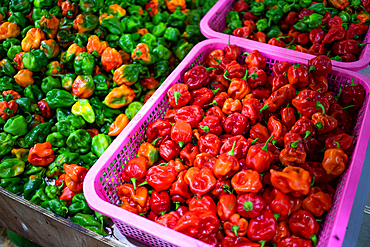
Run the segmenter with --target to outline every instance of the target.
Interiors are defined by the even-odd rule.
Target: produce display
[[[226,18],[227,28],[222,32],[243,38],[251,39],[256,41],[315,55],[326,55],[335,61],[346,62],[352,62],[358,60],[362,47],[367,44],[362,42],[368,30],[370,19],[370,2],[358,0],[334,0],[318,2],[310,0],[275,0],[253,1],[247,2],[243,0],[239,0],[234,5],[232,10],[227,14]]]
[[[331,210],[337,179],[346,169],[353,146],[352,125],[363,102],[365,95],[365,88],[352,82],[342,87],[339,93],[330,92],[326,75],[332,71],[331,60],[326,56],[318,56],[308,61],[308,64],[283,62],[274,63],[270,71],[265,57],[257,50],[242,54],[237,46],[228,44],[223,50],[217,49],[205,55],[205,66],[195,65],[183,74],[181,83],[174,84],[166,92],[169,107],[164,116],[149,123],[146,129],[146,142],[140,144],[136,157],[129,160],[125,166],[122,175],[123,183],[117,189],[121,208],[214,246],[307,246],[316,246],[321,221],[325,220],[326,211]]]
[[[102,235],[107,235],[103,227],[108,221],[104,216],[90,209],[83,195],[83,182],[87,172],[140,109],[165,79],[195,44],[204,38],[200,32],[199,23],[201,18],[212,6],[216,1],[155,0],[33,0],[2,0],[0,4],[0,94],[0,186],[44,208]]]

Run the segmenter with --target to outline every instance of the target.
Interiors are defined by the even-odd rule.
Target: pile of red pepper
[[[253,1],[248,3],[243,0],[239,0],[234,5],[232,11],[226,16],[227,28],[222,32],[243,38],[246,38],[268,44],[315,55],[326,55],[333,60],[342,62],[352,62],[357,60],[362,48],[366,43],[361,42],[364,38],[368,30],[370,19],[370,2],[358,0],[341,0],[323,1],[301,0],[297,1],[289,0],[277,0]]]
[[[183,83],[175,84],[167,91],[168,101],[171,107],[162,119],[158,119],[148,125],[146,132],[147,142],[141,144],[137,156],[128,162],[122,175],[125,183],[118,188],[118,194],[123,203],[119,207],[214,246],[294,246],[307,247],[316,245],[319,226],[325,212],[331,209],[334,192],[333,180],[345,171],[354,138],[348,134],[351,129],[351,123],[363,101],[365,92],[362,86],[352,83],[343,87],[338,95],[328,90],[328,80],[325,75],[332,71],[331,60],[325,56],[319,56],[309,61],[307,65],[298,63],[280,62],[273,65],[271,77],[267,74],[266,59],[258,50],[247,53],[243,65],[237,62],[241,55],[237,45],[227,45],[224,50],[213,50],[206,58],[207,67],[196,66],[185,73]]]

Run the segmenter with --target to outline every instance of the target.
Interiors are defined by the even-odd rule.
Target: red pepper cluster
[[[167,91],[168,101],[171,107],[164,117],[149,124],[146,131],[147,141],[141,145],[137,157],[128,162],[121,177],[127,182],[117,189],[122,203],[120,207],[145,217],[160,224],[215,246],[316,246],[320,217],[331,208],[334,189],[330,184],[332,179],[344,172],[354,138],[346,133],[351,129],[352,118],[361,105],[365,94],[363,86],[352,83],[344,87],[339,95],[334,96],[333,92],[328,91],[328,81],[325,75],[331,72],[331,61],[325,56],[319,56],[309,61],[308,65],[279,62],[272,67],[272,77],[266,73],[266,59],[257,49],[245,55],[245,64],[238,63],[237,58],[241,55],[238,46],[228,45],[225,49],[212,51],[206,58],[206,64],[210,67],[196,66],[185,73],[183,83],[175,84]]]

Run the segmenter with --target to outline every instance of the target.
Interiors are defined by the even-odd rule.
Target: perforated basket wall
[[[92,168],[85,179],[84,190],[87,201],[93,209],[113,218],[115,223],[122,233],[152,246],[209,246],[204,243],[162,226],[144,218],[117,207],[120,202],[116,188],[123,183],[121,176],[125,165],[131,158],[135,157],[140,144],[145,141],[145,131],[148,124],[159,118],[163,118],[165,113],[169,108],[166,95],[167,89],[174,84],[182,82],[184,73],[189,69],[198,64],[204,64],[205,56],[215,49],[222,49],[227,45],[227,41],[215,40],[209,40],[198,43],[194,48],[156,92],[125,129],[125,133],[121,134]],[[332,73],[328,75],[329,89],[338,94],[340,87],[350,83],[351,78],[366,89],[366,95],[365,100],[357,116],[353,121],[353,130],[351,134],[355,136],[353,152],[349,157],[348,167],[338,180],[332,208],[326,215],[326,220],[321,223],[318,246],[340,246],[343,240],[363,163],[370,132],[364,128],[365,121],[369,119],[369,87],[365,81],[369,78],[357,73],[334,68]],[[274,55],[261,52],[267,59],[266,73],[271,74],[272,65],[280,61],[308,63],[300,59],[285,57],[281,55]],[[239,47],[241,52],[250,52],[257,47],[236,43]],[[239,62],[244,64],[244,58],[240,57]]]
[[[209,12],[202,18],[200,27],[202,32],[204,36],[208,38],[229,39],[229,35],[220,32],[227,27],[226,20],[226,15],[232,10],[233,6],[237,0],[219,0]],[[279,53],[287,56],[291,56],[304,59],[310,59],[314,57],[314,55],[312,55],[284,48],[270,45],[256,41],[248,39],[244,39],[239,37],[231,36],[231,41],[242,42],[247,45],[251,44],[258,45],[260,50],[272,53]],[[369,64],[370,60],[370,45],[365,45],[360,54],[359,60],[352,62],[342,62],[334,61],[332,62],[334,66],[355,71],[358,71],[365,68]],[[370,42],[370,28],[366,34],[363,43]]]

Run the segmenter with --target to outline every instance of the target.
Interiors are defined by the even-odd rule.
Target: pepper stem
[[[134,189],[136,195],[136,183],[137,179],[133,177],[133,178],[130,179],[130,181],[132,182]]]
[[[332,142],[336,144],[336,148],[340,148],[340,144],[338,142],[334,141]]]
[[[234,194],[232,193],[234,192],[230,191],[230,186],[228,184],[224,184],[221,188],[226,192],[230,194]]]
[[[236,143],[236,139],[233,144],[232,148],[228,153],[228,155],[232,156],[236,155],[234,153]]]
[[[244,52],[242,55],[248,56],[250,54],[248,52]]]
[[[287,44],[286,43],[286,47],[288,47],[294,43],[295,39],[294,37],[291,42]]]
[[[262,244],[261,245],[260,247],[264,247],[266,242],[267,241],[259,241],[258,243]]]
[[[370,43],[359,43],[358,46],[360,47],[365,45],[370,44]]]
[[[231,228],[231,231],[235,234],[237,238],[239,238],[238,234],[238,230],[241,228],[237,225],[233,225]]]
[[[275,135],[273,135],[269,137],[265,144],[261,149],[265,150],[263,151],[268,151],[267,148],[268,144],[270,141],[274,136]]]
[[[217,105],[217,101],[215,100],[214,100],[208,105],[211,106],[216,106]]]
[[[213,58],[214,60],[220,64],[221,62],[221,60],[217,59],[214,57]]]
[[[158,166],[167,165],[169,164],[167,163],[163,163],[165,162],[158,164]]]
[[[311,187],[314,185],[315,181],[315,175],[313,174],[312,180],[310,184],[310,188]]]
[[[224,78],[231,81],[233,79],[228,78],[229,73],[226,69],[223,75],[224,77]]]
[[[242,79],[245,80],[247,80],[248,76],[248,71],[246,68],[245,74]]]
[[[298,143],[303,142],[301,140],[297,140],[295,141],[290,144],[291,148],[297,149],[296,148],[298,147]]]
[[[218,89],[212,90],[213,94],[216,94],[220,89],[221,88],[216,88]]]
[[[151,144],[154,146],[155,146],[157,141],[162,138],[164,137],[159,137],[155,139]]]
[[[143,186],[148,184],[147,180],[144,181],[144,182],[136,186],[139,186],[137,187]]]
[[[287,36],[281,36],[277,38],[275,39],[279,41],[282,39],[290,37],[289,35]]]
[[[176,210],[179,208],[180,204],[180,202],[175,202],[175,206],[176,204],[175,209]]]
[[[337,101],[339,101],[340,96],[341,96],[342,89],[341,87],[337,96],[334,96],[334,99]]]
[[[316,107],[317,108],[321,108],[322,109],[322,113],[325,114],[325,107],[320,103],[322,102],[318,101],[317,100],[315,108]]]
[[[326,148],[324,146],[323,148],[319,150],[314,152],[315,153],[320,153],[325,152]]]
[[[314,65],[311,65],[308,70],[309,75],[311,72],[315,72],[316,69]]]
[[[199,127],[199,128],[205,132],[208,133],[209,131],[209,127],[207,126],[203,126],[203,128],[200,124]]]
[[[229,35],[228,44],[229,45],[230,45],[231,35]]]
[[[311,131],[307,130],[305,132],[305,137],[302,139],[305,139],[309,136],[311,135]]]
[[[299,63],[295,63],[293,67],[296,69],[300,68],[300,64]]]
[[[351,78],[351,84],[348,86],[357,86],[357,84],[355,84],[353,78]]]
[[[323,127],[322,123],[319,122],[315,124],[315,127],[319,130],[321,130]]]
[[[278,141],[277,140],[273,140],[271,141],[272,145],[273,145],[277,148]]]
[[[265,110],[269,109],[269,105],[266,104],[261,108],[260,113]]]
[[[257,79],[258,76],[256,72],[254,72],[248,76],[248,78],[255,79]]]
[[[216,68],[211,67],[209,68],[205,68],[206,72],[207,71],[214,69],[218,69]]]
[[[255,144],[258,140],[259,138],[254,139],[256,140],[251,141],[251,145]]]
[[[273,214],[276,220],[278,220],[280,217],[280,215],[275,213]]]
[[[253,203],[250,201],[245,201],[243,204],[243,208],[245,211],[249,211],[253,210]]]
[[[341,109],[344,111],[345,111],[350,108],[357,106],[358,105],[351,105],[347,106]]]
[[[179,141],[178,144],[181,149],[185,144],[184,141]]]
[[[178,99],[182,98],[181,97],[181,93],[177,91],[174,92],[174,96],[175,100],[177,106],[178,104]]]
[[[316,235],[312,235],[309,239],[313,242],[313,247],[316,247],[317,243],[317,236]]]

